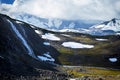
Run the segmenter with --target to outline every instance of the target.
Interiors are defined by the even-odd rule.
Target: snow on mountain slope
[[[116,31],[114,32],[120,31],[120,19],[117,19],[115,18],[109,21],[104,22],[100,24],[92,26],[91,28],[90,26],[90,29],[94,29],[105,30],[111,30]]]
[[[55,36],[54,34],[49,33],[45,33],[45,34],[41,36],[43,37],[41,38],[50,40],[55,41],[60,41],[60,38]]]
[[[44,53],[42,56],[38,56],[39,59],[43,61],[47,61],[54,62],[56,60],[50,56],[49,52],[46,52],[48,53]]]
[[[91,21],[74,20],[65,20],[59,19],[45,18],[41,18],[34,15],[33,15],[26,13],[18,12],[20,13],[13,13],[9,15],[12,16],[14,18],[25,22],[36,26],[42,28],[49,30],[59,32],[57,31],[62,32],[74,32],[81,33],[85,33],[93,35],[114,35],[116,31],[117,32],[120,31],[120,19],[117,19],[115,18],[109,21],[104,22],[100,24],[97,24],[98,22],[93,21],[95,22],[93,23],[87,23]],[[95,25],[96,23],[97,25]]]
[[[36,26],[39,27],[44,28],[48,28],[47,25],[44,24],[48,21],[45,19],[43,19],[36,16],[25,13],[13,13],[9,15],[12,15],[10,16],[14,18],[25,22]]]
[[[87,28],[93,25],[94,24],[98,23],[98,21],[94,22],[94,23],[89,21],[79,20],[68,20],[53,18],[43,18],[33,15],[26,13],[21,12],[17,13],[14,12],[14,13],[9,14],[12,18],[20,20],[28,23],[36,26],[41,28],[48,29],[54,29],[52,30],[56,29],[54,30],[68,29],[77,29],[82,27],[83,29],[83,27],[86,28]]]
[[[42,34],[42,32],[40,31],[36,30],[34,31],[38,34]]]
[[[48,42],[43,42],[44,45],[49,46],[50,46],[50,43]]]
[[[104,22],[100,24],[95,25],[89,28],[88,34],[95,35],[101,35],[99,36],[104,35],[116,35],[116,33],[120,31],[120,19],[117,19],[115,18],[109,21]]]
[[[97,41],[107,41],[107,39],[104,39],[96,38]]]
[[[62,32],[81,32],[79,30],[71,29],[63,29],[58,31]]]
[[[109,61],[112,62],[117,62],[117,58],[109,58]]]

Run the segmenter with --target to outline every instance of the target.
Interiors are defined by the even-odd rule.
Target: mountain
[[[0,15],[0,66],[0,79],[5,80],[15,80],[21,76],[38,76],[38,75],[42,74],[45,76],[52,76],[47,74],[46,73],[46,72],[51,73],[51,71],[57,71],[57,69],[55,69],[56,65],[56,63],[59,64],[57,57],[59,54],[59,53],[56,49],[51,46],[47,46],[47,44],[45,44],[45,40],[42,39],[39,35],[35,33],[35,31],[31,26],[31,25],[25,23],[17,20],[15,20],[5,15],[1,14]],[[52,75],[54,76],[58,73],[54,74]],[[28,78],[28,80],[30,80],[29,77]],[[61,74],[65,75],[62,73],[61,73]],[[45,70],[47,71],[44,71]]]
[[[117,19],[115,18],[109,21],[104,22],[100,24],[95,25],[89,28],[89,29],[91,32],[91,34],[97,35],[95,34],[100,35],[112,35],[118,33],[116,32],[120,32],[120,19]]]
[[[12,13],[9,15],[14,17],[13,18],[23,21],[27,23],[32,24],[38,27],[46,29],[54,30],[69,29],[76,29],[83,28],[87,28],[98,22],[99,21],[97,21],[93,23],[92,21],[90,22],[91,21],[77,20],[69,20],[59,19],[55,18],[57,19],[51,18],[41,18],[37,16],[32,15],[27,13]]]
[[[115,18],[109,21],[107,21],[97,25],[90,27],[93,28],[103,30],[112,30],[116,32],[120,31],[120,19],[117,19]]]
[[[120,69],[120,56],[119,52],[120,48],[120,35],[113,35],[99,36],[95,36],[87,34],[80,33],[75,31],[75,32],[71,29],[72,31],[68,31],[71,30],[69,29],[65,31],[58,32],[60,31],[53,31],[49,30],[34,26],[34,25],[23,22],[19,20],[14,19],[2,14],[0,14],[0,65],[1,63],[0,70],[0,78],[2,75],[2,80],[10,80],[9,78],[11,78],[11,80],[16,80],[19,79],[24,78],[27,80],[33,80],[38,79],[45,80],[43,79],[56,80],[65,80],[76,75],[68,72],[72,72],[70,71],[66,71],[64,67],[66,64],[68,67],[73,66],[79,66],[94,67],[98,67],[107,68],[108,70],[112,68],[115,69]],[[84,70],[85,69],[81,68],[83,72],[76,72],[79,74],[84,74]],[[83,30],[87,31],[88,30],[82,29],[81,28],[81,32]],[[12,79],[13,77],[18,78],[16,79]]]
[[[25,22],[36,26],[40,28],[44,28],[45,29],[54,31],[59,32],[57,31],[62,32],[60,31],[65,32],[74,32],[81,33],[85,33],[93,35],[97,35],[101,36],[106,35],[114,35],[118,32],[120,31],[120,20],[115,18],[109,21],[106,21],[100,24],[97,23],[101,21],[92,21],[76,20],[69,20],[57,19],[53,19],[41,18],[30,14],[24,13],[11,13],[13,14],[9,14],[15,19],[17,19]]]

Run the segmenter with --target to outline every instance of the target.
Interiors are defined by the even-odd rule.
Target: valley
[[[119,54],[120,46],[120,35],[105,35],[101,36],[75,32],[63,32],[47,30],[42,28],[37,27],[33,25],[14,19],[13,19],[8,16],[1,14],[0,15],[0,33],[1,31],[0,38],[0,65],[1,63],[0,70],[0,76],[2,80],[6,80],[10,79],[15,80],[63,80],[75,80],[74,78],[78,78],[80,79],[75,79],[78,80],[84,78],[86,78],[84,80],[96,80],[120,80],[120,52]]]

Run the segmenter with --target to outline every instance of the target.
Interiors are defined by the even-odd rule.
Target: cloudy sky
[[[85,20],[109,20],[113,18],[120,18],[120,0],[14,0],[16,1],[12,4],[6,4],[2,3],[0,6],[0,10],[1,10],[0,12],[5,13],[4,11],[5,9],[7,10],[6,14],[17,12],[23,12],[27,13],[41,17],[48,18],[58,18],[72,20],[82,20],[80,19]]]

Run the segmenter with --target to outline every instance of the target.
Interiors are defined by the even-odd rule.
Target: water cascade
[[[33,57],[36,58],[34,53],[30,46],[28,44],[24,37],[22,35],[17,29],[13,23],[9,20],[8,21],[10,24],[13,30],[22,42],[24,46],[25,46],[28,51],[28,54]]]

